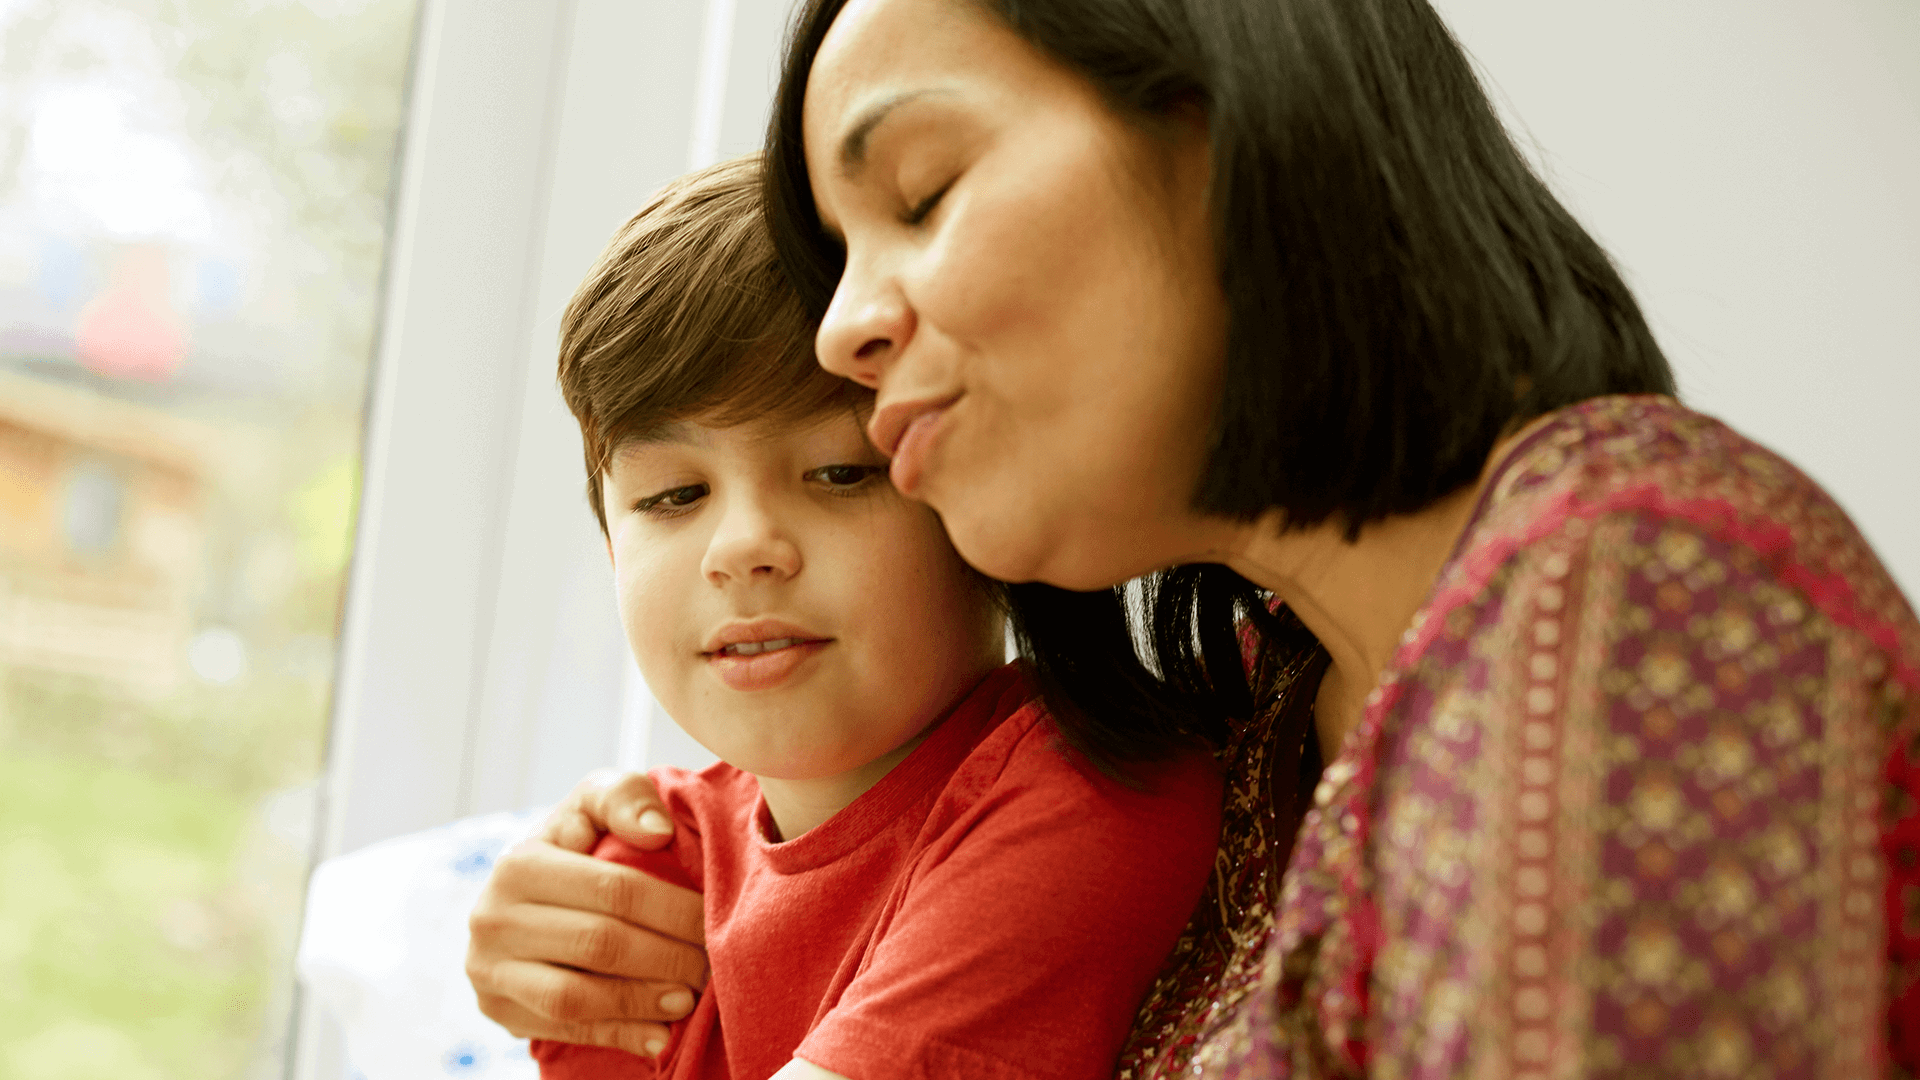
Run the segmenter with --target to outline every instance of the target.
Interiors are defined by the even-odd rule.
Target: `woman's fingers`
[[[651,780],[642,773],[597,770],[584,777],[549,816],[537,837],[564,849],[581,853],[589,852],[602,834],[612,832],[644,850],[658,850],[671,842],[673,823]]]
[[[529,840],[503,853],[470,916],[470,968],[504,960],[558,963],[594,974],[705,985],[706,956],[696,943],[704,936],[699,895],[620,865]]]
[[[535,838],[568,851],[581,854],[589,853],[597,843],[602,833],[594,827],[592,820],[575,805],[562,804],[552,812]]]
[[[704,917],[700,894],[656,879],[635,869],[530,840],[512,847],[499,858],[487,887],[474,911],[476,935],[482,932],[478,922],[486,908],[518,903],[604,915],[692,946],[704,943]]]
[[[485,933],[492,944],[488,955],[566,966],[590,974],[633,980],[649,980],[695,987],[705,985],[706,961],[701,949],[604,915],[548,906],[508,908],[499,919],[477,909],[473,918],[476,936]]]
[[[592,774],[575,787],[535,836],[501,855],[471,915],[467,971],[482,1012],[516,1035],[653,1053],[668,1037],[662,1023],[685,1016],[694,1005],[693,989],[705,985],[704,922],[700,895],[629,868],[586,855],[609,830],[636,845],[657,850],[671,842],[673,827],[651,781],[641,774],[608,772]]]
[[[672,818],[649,777],[641,773],[602,775],[600,783],[590,789],[585,808],[586,816],[604,829],[645,850],[658,850],[670,842],[673,832]]]
[[[546,1039],[621,1049],[649,1056],[668,1038],[668,1029],[658,1021],[676,1019],[692,1008],[691,994],[682,986],[603,978],[532,962],[506,961],[481,974],[468,965],[481,1011],[517,1037]],[[669,1000],[673,1008],[662,1007],[663,998]]]

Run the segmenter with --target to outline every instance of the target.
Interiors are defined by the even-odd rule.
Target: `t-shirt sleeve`
[[[1199,753],[1159,768],[1142,790],[1133,790],[1072,763],[1054,745],[1049,724],[1030,729],[996,783],[912,864],[890,919],[845,993],[802,1042],[794,1056],[854,1080],[904,1080],[911,1077],[1108,1078],[1145,991],[1192,913],[1214,860],[1220,819],[1220,781],[1211,757]]]

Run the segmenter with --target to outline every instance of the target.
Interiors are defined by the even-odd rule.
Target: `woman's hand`
[[[648,1055],[668,1039],[664,1022],[686,1016],[706,978],[701,895],[587,854],[608,830],[639,847],[656,850],[671,842],[672,825],[650,779],[639,773],[597,772],[579,783],[536,834],[500,857],[470,917],[471,936],[466,968],[482,1012],[516,1036],[602,1046]]]

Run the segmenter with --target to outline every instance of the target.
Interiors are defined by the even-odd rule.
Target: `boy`
[[[812,327],[785,284],[760,225],[758,158],[727,162],[671,184],[619,232],[566,311],[559,381],[584,434],[590,498],[608,539],[622,619],[644,678],[669,714],[723,762],[697,774],[658,769],[653,776],[677,822],[672,846],[644,853],[609,837],[596,852],[704,893],[711,979],[695,1010],[652,1057],[540,1041],[533,1046],[547,1080],[599,1077],[1108,1077],[1140,998],[1199,898],[1217,840],[1220,780],[1204,751],[1161,768],[1137,788],[1107,778],[1063,750],[1018,665],[1002,664],[1004,631],[996,588],[958,559],[934,512],[895,493],[859,422],[868,392],[819,370],[812,357]]]

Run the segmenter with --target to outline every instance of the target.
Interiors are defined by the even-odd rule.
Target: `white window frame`
[[[691,167],[759,147],[789,0],[423,0],[399,170],[380,341],[370,392],[363,492],[342,639],[317,859],[471,815],[551,803],[591,767],[712,760],[664,718],[634,671],[614,608],[606,547],[585,501],[580,436],[554,385],[558,314],[607,240],[657,186]],[[292,1076],[330,1079],[344,1075],[337,1031],[311,1002],[301,1005],[288,1061]]]

